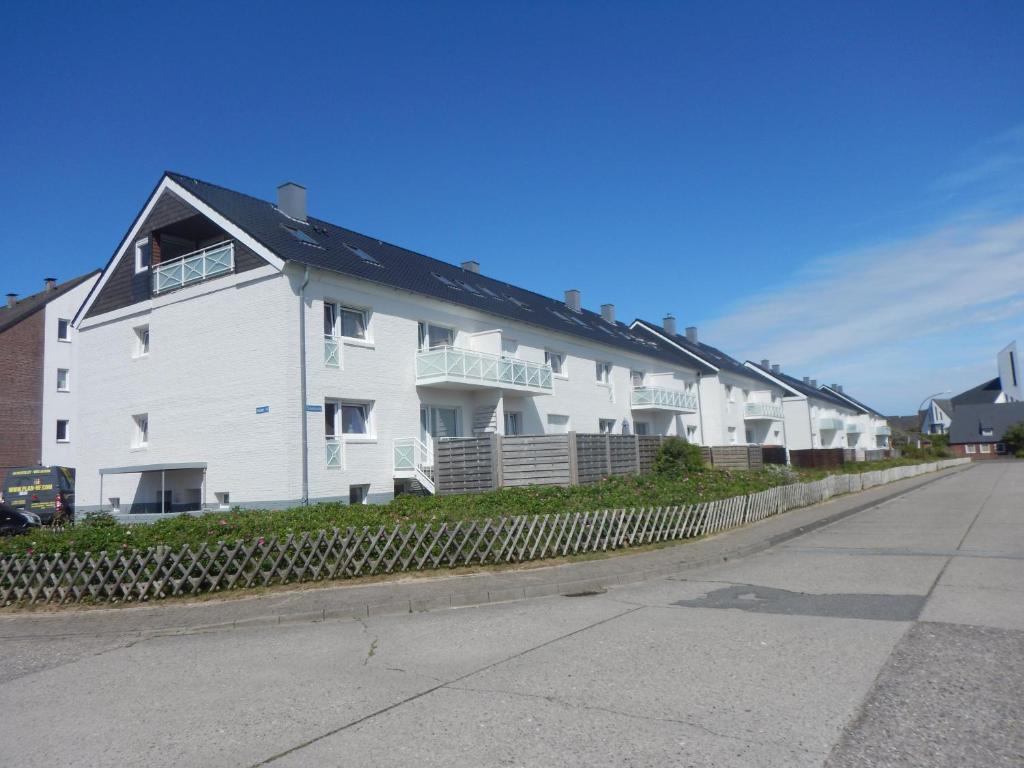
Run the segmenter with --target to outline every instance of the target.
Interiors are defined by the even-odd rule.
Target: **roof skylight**
[[[345,247],[356,255],[365,263],[378,267],[383,267],[383,265],[376,259],[360,248],[344,242]]]
[[[467,291],[473,294],[479,296],[483,295],[473,286],[461,280],[457,281],[458,285]]]
[[[440,282],[446,286],[454,290],[461,290],[459,285],[450,279],[446,277],[435,272],[432,273],[432,275]]]
[[[529,311],[533,311],[530,305],[513,296],[508,296],[507,299],[521,308]]]
[[[319,248],[323,247],[314,239],[305,232],[295,227],[285,224],[280,225],[292,235],[295,239],[304,244],[313,246]]]

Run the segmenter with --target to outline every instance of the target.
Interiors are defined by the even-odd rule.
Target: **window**
[[[730,385],[726,385],[726,392],[727,400],[730,404],[735,402],[734,388]]]
[[[365,403],[354,403],[334,401],[326,401],[324,407],[325,429],[325,435],[327,439],[335,439],[340,435],[369,435],[369,405]]]
[[[69,336],[70,321],[67,319],[58,319],[57,330],[57,341],[70,341]]]
[[[689,442],[694,442],[694,438],[696,437],[697,429],[696,425],[686,425],[686,437]]]
[[[70,435],[69,420],[57,420],[56,425],[56,441],[59,443],[66,443],[70,442]]]
[[[70,373],[68,369],[60,368],[57,371],[57,392],[70,392]]]
[[[318,248],[322,247],[319,243],[305,232],[295,227],[285,224],[281,224],[282,228],[289,232],[292,236],[302,244],[314,246]]]
[[[631,370],[631,378],[632,386],[637,387],[642,387],[644,384],[645,372],[641,370]]]
[[[450,346],[454,346],[454,333],[453,329],[424,322],[420,322],[418,326],[418,341],[420,350],[432,349],[437,347]]]
[[[332,338],[336,336],[365,340],[367,332],[367,314],[365,310],[343,306],[329,302],[324,302],[324,332],[325,338]]]
[[[599,419],[599,432],[602,434],[613,434],[615,427],[615,419]]]
[[[111,497],[108,499],[112,512],[116,513],[120,512],[120,497]]]
[[[965,444],[965,452],[968,454],[972,454],[976,453],[976,446],[973,444]]]
[[[744,389],[742,392],[742,400],[744,403],[751,402],[751,391]]]
[[[996,453],[1002,455],[1007,454],[1007,446],[1003,443],[996,443]]]
[[[344,242],[345,247],[351,251],[361,259],[364,263],[378,267],[383,268],[383,265],[376,259],[360,248]]]
[[[980,453],[985,454],[991,454],[991,444],[984,443],[980,445]]]
[[[546,350],[545,353],[545,363],[549,365],[555,375],[563,376],[565,375],[564,364],[564,354]]]
[[[737,444],[737,431],[735,427],[728,427],[728,436],[729,444]]]
[[[569,428],[570,420],[568,415],[550,414],[547,417],[548,433],[553,434],[564,434],[569,432]]]
[[[421,440],[425,443],[429,443],[436,438],[458,437],[460,433],[460,409],[453,407],[421,406],[420,412],[421,430]]]
[[[148,446],[149,431],[148,414],[139,414],[134,416],[133,415],[134,431],[132,446],[136,448],[143,448]]]
[[[149,238],[144,238],[135,242],[134,248],[135,272],[137,274],[147,271],[150,266],[151,256],[151,248]]]
[[[219,509],[224,510],[230,509],[230,492],[215,492],[215,497],[216,497]]]
[[[649,423],[645,422],[638,421],[634,423],[634,430],[636,435],[641,436],[645,436],[650,434],[650,428]]]
[[[991,437],[993,434],[993,428],[989,427],[981,427],[981,435],[984,437]]]
[[[502,337],[501,346],[502,357],[509,358],[515,358],[518,351],[518,342],[515,340]]]
[[[745,432],[745,439],[748,444],[754,444],[755,442],[753,431],[748,428]]]
[[[598,362],[595,364],[596,378],[597,382],[603,384],[610,384],[612,366],[610,363],[602,362]]]
[[[364,505],[368,503],[368,499],[369,485],[351,485],[349,488],[349,503],[356,505]]]
[[[149,326],[146,325],[135,328],[136,342],[136,357],[148,356],[150,349],[150,339]]]
[[[504,435],[518,435],[522,434],[522,414],[518,412],[512,412],[506,411],[504,414]]]

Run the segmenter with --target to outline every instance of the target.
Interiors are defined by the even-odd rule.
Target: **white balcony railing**
[[[822,417],[817,420],[819,430],[826,431],[836,431],[844,429],[844,423],[842,419],[827,417]]]
[[[434,459],[431,446],[416,438],[395,438],[393,445],[393,456],[394,476],[400,478],[414,478],[429,492],[434,493]]]
[[[331,367],[340,367],[340,358],[341,346],[338,338],[335,337],[325,336],[324,347],[324,365]]]
[[[861,425],[857,422],[846,422],[845,428],[847,433],[862,433],[863,429]]]
[[[158,294],[173,290],[223,274],[231,272],[234,267],[234,251],[233,242],[228,241],[197,251],[190,253],[153,267],[153,293]]]
[[[553,375],[549,365],[448,346],[444,346],[418,352],[416,359],[416,376],[418,385],[442,383],[466,384],[476,386],[514,389],[521,391],[548,394],[553,391]]]
[[[749,402],[744,404],[744,419],[751,420],[783,420],[783,406],[773,403]]]
[[[339,440],[328,438],[325,444],[325,465],[329,468],[343,468],[343,442]]]
[[[658,387],[641,386],[632,388],[631,399],[631,405],[633,409],[659,410],[666,410],[684,412],[696,412],[698,408],[697,396],[681,391]]]
[[[875,434],[878,436],[890,436],[892,432],[889,426],[882,425],[875,428]]]

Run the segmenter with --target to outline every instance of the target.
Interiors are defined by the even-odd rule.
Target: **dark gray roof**
[[[475,309],[490,314],[677,364],[684,362],[676,354],[669,353],[644,334],[634,333],[624,323],[609,324],[597,313],[587,310],[577,313],[568,309],[563,301],[547,297],[345,228],[311,216],[305,226],[285,216],[272,203],[176,173],[168,172],[169,177],[283,259]],[[300,241],[288,228],[299,230],[315,244]]]
[[[718,349],[703,342],[692,342],[683,334],[668,334],[662,325],[645,320],[639,319],[633,321],[638,328],[647,331],[656,342],[667,350],[674,351],[682,359],[686,359],[686,355],[681,355],[672,345],[676,345],[708,364],[707,372],[712,372],[716,369],[728,371],[743,376],[757,380],[762,380],[773,386],[778,386],[773,382],[762,375],[757,371],[752,371],[741,362]],[[671,343],[663,341],[667,338]]]
[[[48,292],[44,290],[26,297],[18,301],[14,307],[7,307],[5,303],[0,309],[0,332],[12,327],[44,307],[51,301],[66,293],[97,274],[101,270],[97,269],[58,285],[52,290]]]
[[[992,443],[999,442],[1008,428],[1013,425],[1024,421],[1024,402],[1009,403],[971,404],[956,406],[949,432],[949,443]],[[994,431],[991,436],[982,436],[982,428],[990,428]]]
[[[1002,391],[1001,383],[999,377],[997,377],[959,394],[952,398],[953,407],[958,409],[961,405],[976,404],[993,404]]]
[[[820,389],[805,383],[801,380],[781,372],[777,373],[765,369],[758,363],[753,364],[760,370],[764,371],[806,397],[812,397],[849,410],[860,411],[864,413],[870,412],[867,408],[845,400],[825,389]]]
[[[935,398],[933,401],[946,415],[952,417],[954,410],[954,406],[951,399],[943,399]]]
[[[878,418],[886,418],[874,409],[849,395],[847,392],[839,392],[828,386],[822,386],[820,389],[829,393],[854,405],[868,413]]]

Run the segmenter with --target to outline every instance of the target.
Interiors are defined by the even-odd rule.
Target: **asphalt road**
[[[18,632],[0,636],[0,764],[7,766],[515,766],[1024,766],[1024,462],[979,465],[745,559],[594,594],[370,618],[149,637],[103,633],[98,622],[39,623],[40,636],[24,632],[32,617],[18,619]]]

